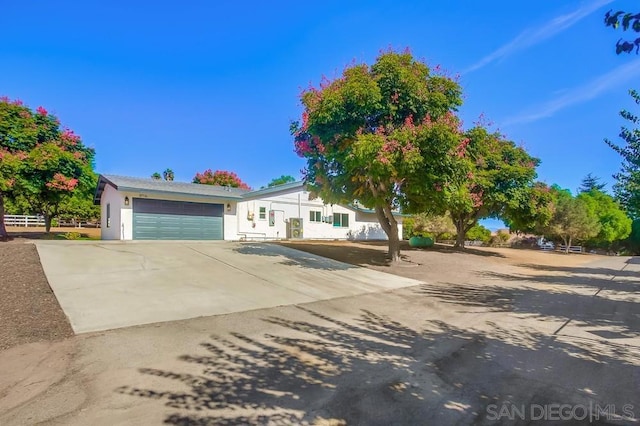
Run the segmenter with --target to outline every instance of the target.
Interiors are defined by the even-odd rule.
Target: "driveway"
[[[96,331],[160,322],[215,315],[331,299],[394,289],[423,284],[419,281],[350,265],[278,245],[262,243],[202,242],[79,242],[43,241],[36,244],[49,283],[76,333]]]

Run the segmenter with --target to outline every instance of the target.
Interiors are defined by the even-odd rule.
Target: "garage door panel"
[[[223,240],[223,206],[216,204],[192,203],[161,200],[134,199],[133,212],[133,221],[134,239],[141,240]]]

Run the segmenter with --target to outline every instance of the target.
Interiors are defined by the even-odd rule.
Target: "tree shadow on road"
[[[493,324],[490,331],[465,330],[437,321],[428,321],[420,327],[412,327],[366,310],[350,320],[338,320],[312,309],[299,307],[299,311],[285,318],[272,316],[264,319],[270,333],[258,337],[237,333],[224,336],[212,336],[201,344],[199,349],[179,357],[188,373],[141,367],[138,373],[164,379],[162,389],[139,388],[132,384],[118,387],[117,393],[161,401],[167,409],[165,424],[182,425],[301,424],[341,425],[346,424],[384,425],[397,424],[494,424],[496,419],[488,418],[488,404],[513,404],[586,403],[597,397],[598,402],[623,404],[633,398],[640,362],[638,355],[622,345],[606,350],[600,341],[571,341],[558,336],[548,336],[529,329],[509,330]]]
[[[238,247],[232,250],[239,254],[248,255],[273,257],[275,262],[282,265],[291,266],[296,266],[304,268],[327,270],[331,271],[340,270],[347,270],[356,267],[350,264],[337,261],[312,254],[302,251],[292,249],[278,244],[258,243],[243,243]]]
[[[471,285],[443,283],[435,285],[423,285],[414,291],[419,294],[435,298],[442,302],[459,306],[462,312],[469,312],[468,307],[476,311],[507,312],[548,320],[564,322],[569,321],[593,334],[609,338],[631,338],[640,336],[640,305],[637,301],[612,299],[586,294],[528,287],[510,287],[502,285]],[[523,277],[494,273],[484,274],[501,281],[510,280],[522,282]],[[532,281],[537,279],[543,283],[557,284],[557,278],[533,276],[528,278]],[[613,284],[609,281],[603,280],[607,284]]]
[[[540,271],[557,272],[563,272],[575,274],[601,275],[615,277],[629,277],[638,279],[638,284],[640,284],[640,275],[637,271],[598,267],[569,267],[533,264],[520,264],[519,267]],[[631,264],[629,260],[625,263]]]

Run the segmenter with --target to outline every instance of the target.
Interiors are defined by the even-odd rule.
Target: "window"
[[[110,203],[107,203],[106,208],[106,227],[109,228],[111,224],[111,212]]]
[[[310,211],[310,222],[322,222],[322,220],[321,211]]]
[[[264,220],[266,219],[266,207],[259,207],[259,219]]]
[[[333,216],[333,226],[336,227],[348,227],[349,225],[349,215],[347,214],[334,213]]]

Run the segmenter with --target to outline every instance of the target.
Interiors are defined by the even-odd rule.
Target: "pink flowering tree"
[[[18,201],[20,205],[28,205],[31,213],[41,214],[45,217],[46,231],[49,232],[52,218],[57,216],[61,205],[74,194],[80,182],[87,173],[93,173],[94,150],[85,147],[80,138],[69,129],[61,128],[59,120],[42,107],[33,111],[18,101],[12,101],[7,98],[0,98],[0,238],[4,239],[8,237],[4,223],[4,199]]]
[[[417,211],[429,202],[440,205],[444,199],[441,192],[435,191],[435,183],[452,172],[454,160],[450,153],[459,143],[459,123],[453,112],[461,103],[461,88],[455,80],[442,74],[439,70],[414,59],[409,50],[401,53],[389,51],[381,53],[373,65],[353,65],[346,68],[341,76],[331,81],[323,77],[319,87],[310,87],[301,93],[303,111],[301,120],[291,125],[296,153],[307,161],[306,167],[302,172],[308,188],[328,203],[358,203],[375,211],[381,227],[389,238],[389,258],[394,261],[401,259],[396,210]]]
[[[509,220],[526,213],[531,194],[535,187],[536,170],[539,160],[531,156],[522,148],[517,146],[498,132],[490,132],[483,125],[479,124],[463,133],[459,143],[452,153],[456,161],[456,172],[449,175],[438,184],[438,189],[445,194],[447,209],[454,223],[457,232],[456,247],[464,248],[465,235],[480,219],[492,217]]]
[[[216,170],[214,173],[210,168],[201,173],[198,172],[193,179],[193,183],[212,185],[225,186],[249,190],[251,188],[247,184],[240,179],[236,173],[222,170]]]

